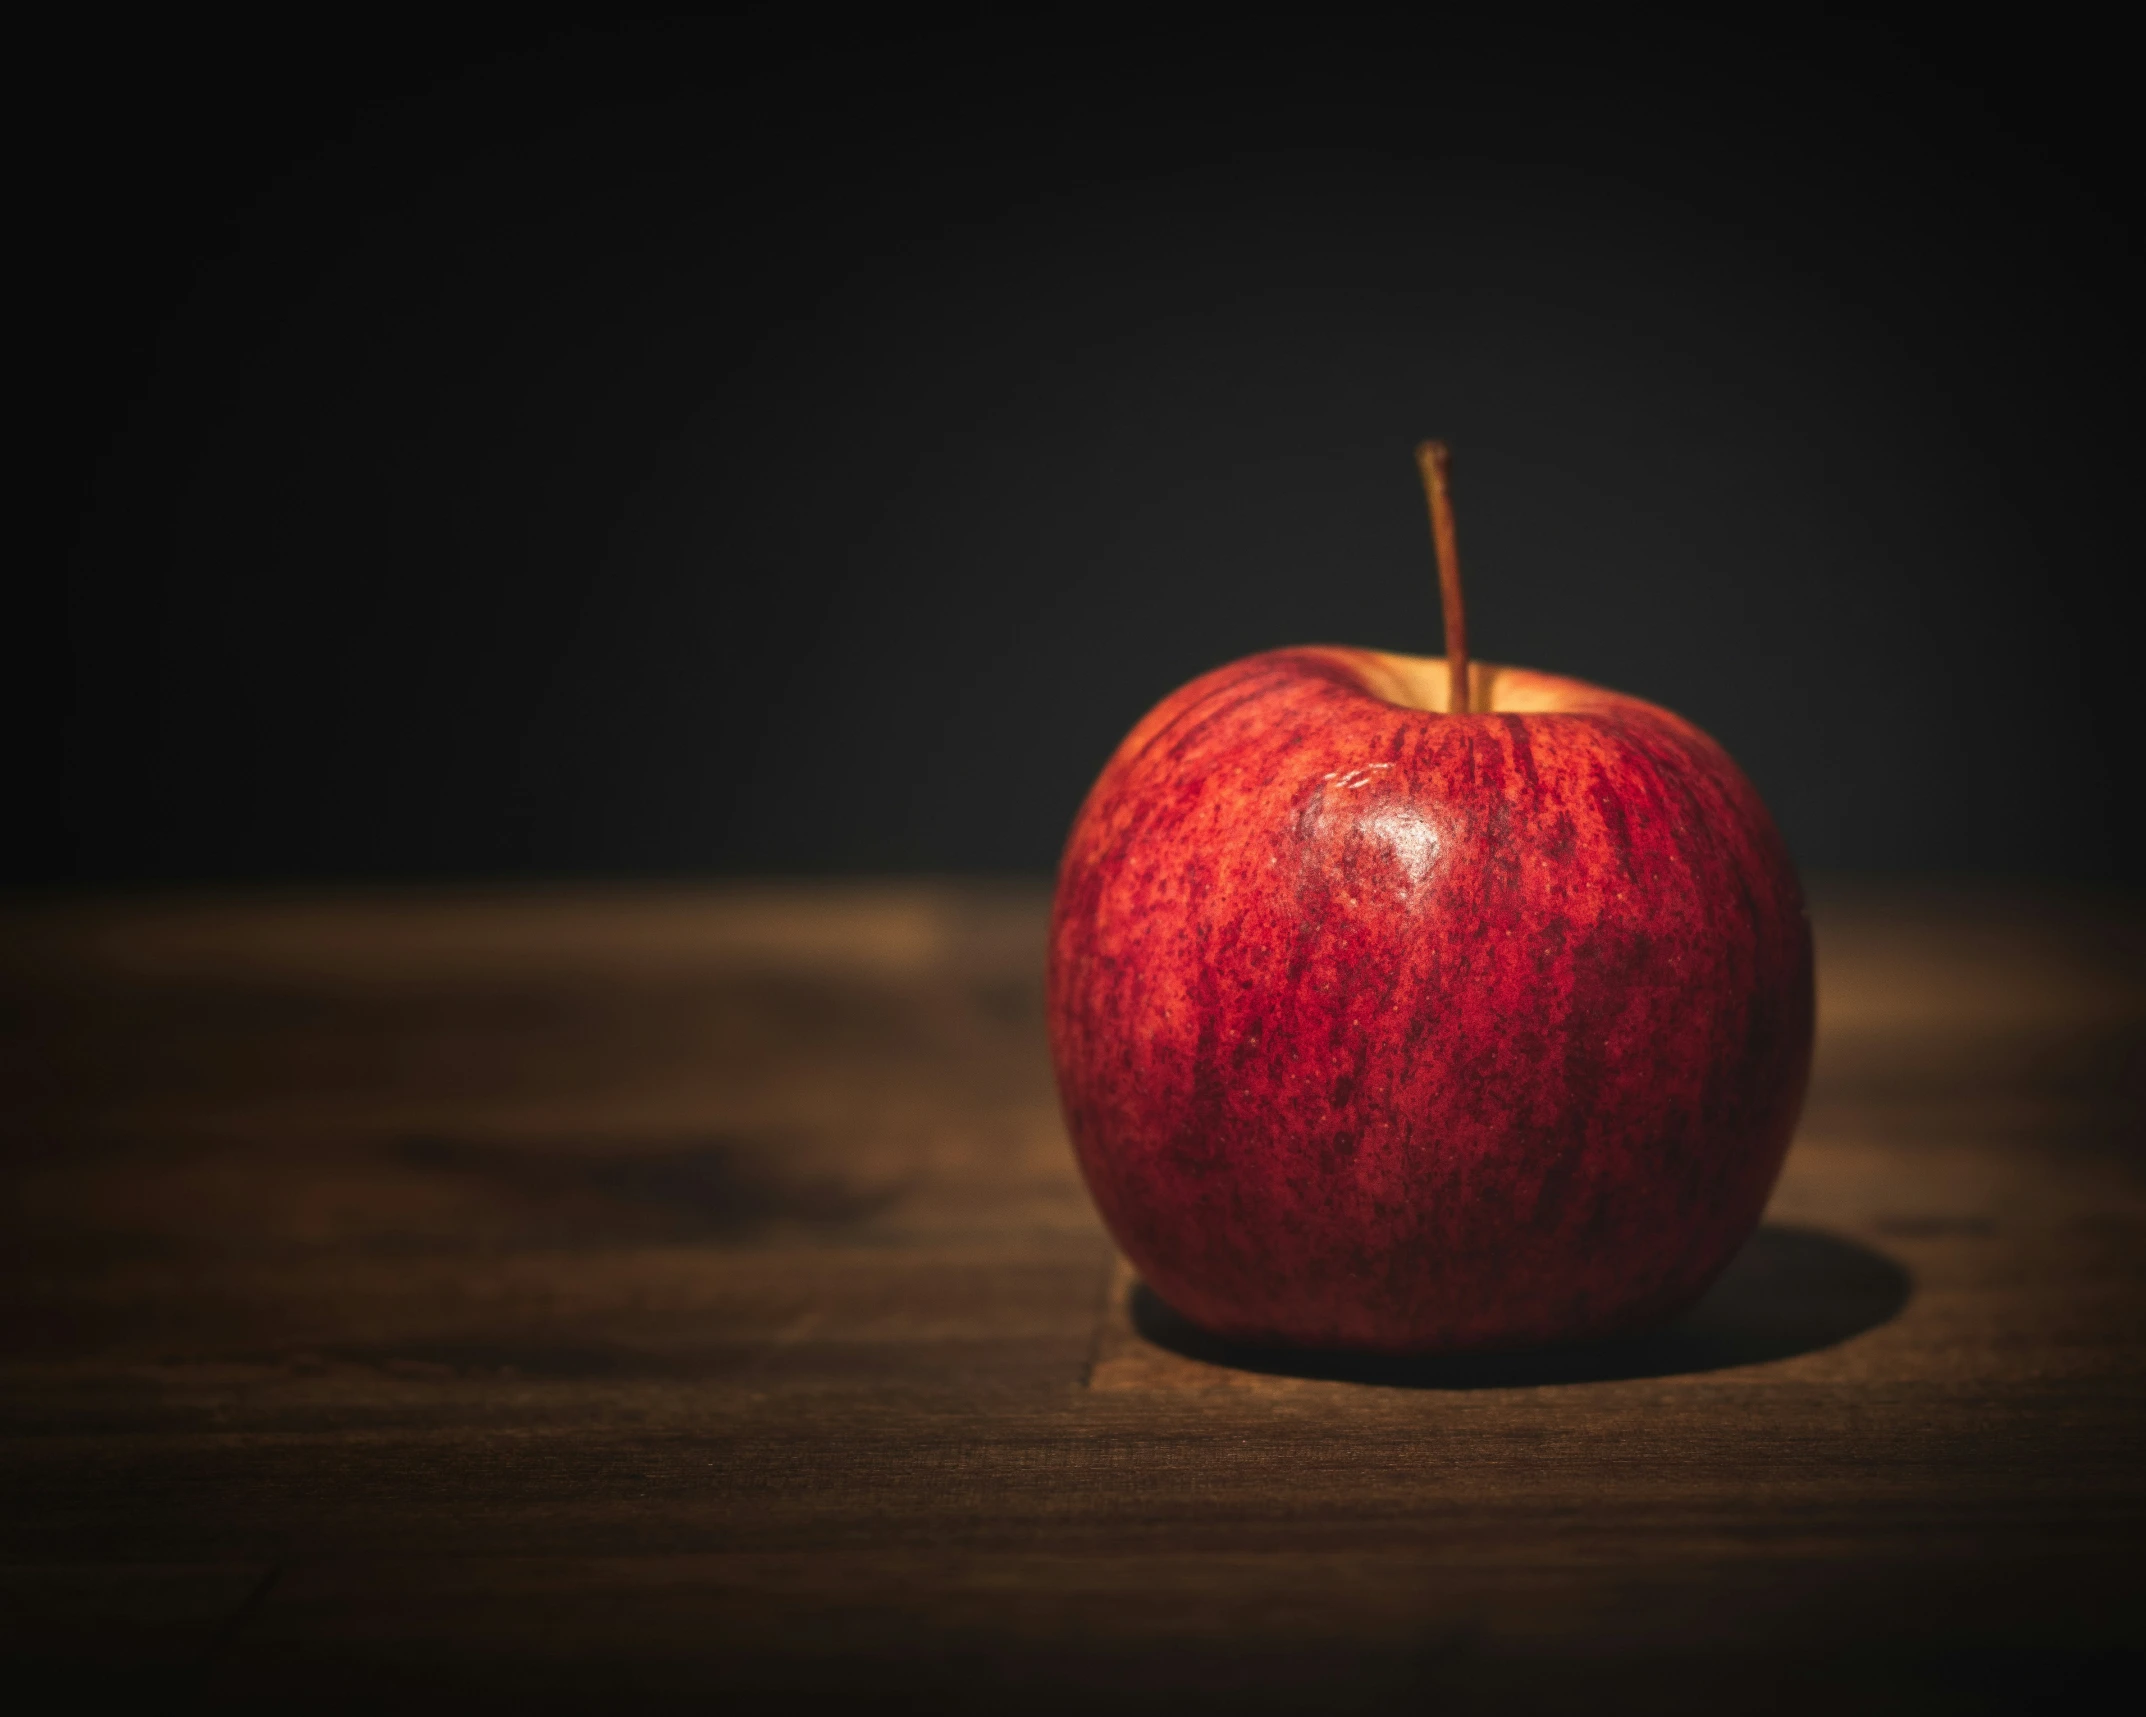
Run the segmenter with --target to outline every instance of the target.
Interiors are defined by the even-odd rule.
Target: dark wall
[[[1062,38],[1001,37],[990,23],[839,44],[750,19],[492,36],[454,24],[58,44],[47,71],[65,117],[49,159],[45,334],[65,368],[42,437],[73,544],[64,596],[31,644],[12,874],[26,880],[1048,866],[1084,787],[1125,727],[1173,684],[1241,652],[1317,639],[1436,651],[1439,624],[1410,446],[1426,433],[1451,441],[1477,651],[1645,694],[1695,717],[1746,763],[1806,864],[2139,877],[2128,609],[2138,471],[2135,204],[2111,152],[2118,94],[2106,44],[1916,39],[1867,22],[1772,38],[1402,37],[1398,23],[1280,29],[1198,44],[1062,19]]]

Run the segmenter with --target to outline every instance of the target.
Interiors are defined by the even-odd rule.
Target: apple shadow
[[[1143,1284],[1136,1284],[1129,1304],[1133,1325],[1145,1340],[1183,1357],[1256,1373],[1410,1388],[1453,1390],[1617,1381],[1709,1372],[1785,1359],[1831,1347],[1889,1321],[1904,1308],[1913,1290],[1910,1276],[1900,1265],[1863,1245],[1815,1229],[1765,1224],[1707,1293],[1685,1313],[1653,1330],[1589,1343],[1508,1353],[1419,1358],[1239,1345],[1208,1334],[1169,1307]]]

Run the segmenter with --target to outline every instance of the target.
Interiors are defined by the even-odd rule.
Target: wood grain
[[[1219,1349],[1150,1299],[1113,1258],[1069,1162],[1040,1033],[1041,893],[1012,885],[831,884],[19,902],[0,917],[0,1069],[6,1079],[0,1611],[18,1683],[219,1707],[775,1705],[818,1696],[920,1709],[1544,1710],[1605,1701],[1664,1709],[2013,1710],[2138,1665],[2146,1592],[2146,1171],[2146,923],[2131,901],[2012,890],[1837,886],[1820,891],[1821,1045],[1812,1102],[1763,1232],[1712,1296],[1676,1328],[1608,1348],[1415,1368]]]

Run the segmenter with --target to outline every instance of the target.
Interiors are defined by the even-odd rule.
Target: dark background
[[[58,384],[31,396],[35,487],[66,527],[17,636],[14,882],[1048,867],[1083,789],[1125,727],[1171,686],[1239,653],[1310,640],[1436,651],[1440,638],[1412,442],[1451,441],[1477,651],[1614,685],[1683,710],[1745,762],[1806,865],[2141,879],[2132,652],[2140,273],[2114,48],[2045,13],[2032,34],[1928,36],[1869,17],[1703,36],[1245,17],[1207,32],[1065,13],[1029,35],[986,13],[882,30],[774,14],[618,26],[335,18],[53,37],[30,79],[48,100],[18,218],[35,302],[21,345]]]

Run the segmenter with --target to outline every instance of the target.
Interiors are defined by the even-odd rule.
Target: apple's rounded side
[[[1064,856],[1052,919],[1049,1014],[1057,1076],[1079,1161],[1108,1227],[1145,1281],[1189,1318],[1233,1338],[1404,1352],[1464,1351],[1588,1338],[1668,1316],[1697,1296],[1753,1232],[1785,1152],[1807,1078],[1813,1020],[1811,937],[1792,863],[1758,796],[1718,745],[1665,710],[1572,682],[1564,710],[1448,717],[1382,700],[1370,653],[1308,648],[1252,657],[1200,678],[1159,705],[1122,744],[1083,806]]]

